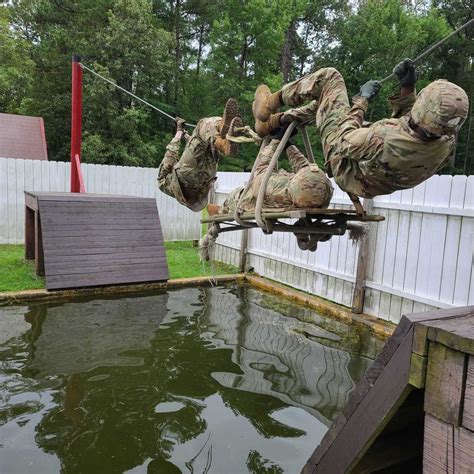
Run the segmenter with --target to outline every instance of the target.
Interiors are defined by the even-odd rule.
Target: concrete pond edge
[[[127,295],[164,289],[173,289],[197,286],[213,286],[218,284],[231,282],[246,283],[255,288],[279,296],[316,311],[326,316],[330,316],[349,323],[360,324],[369,327],[372,332],[378,336],[386,338],[392,334],[396,326],[392,323],[368,314],[353,314],[350,309],[316,296],[308,294],[255,274],[248,274],[240,273],[234,274],[221,275],[210,277],[206,276],[200,277],[173,279],[163,282],[157,282],[75,289],[49,291],[45,289],[29,290],[0,293],[0,306],[33,302],[59,301],[76,297],[89,296],[100,296]]]

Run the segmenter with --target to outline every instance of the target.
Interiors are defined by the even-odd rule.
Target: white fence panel
[[[473,261],[474,239],[474,176],[435,176],[413,189],[374,199],[374,213],[383,214],[387,220],[369,225],[369,253],[364,311],[398,323],[402,313],[470,304],[474,304],[474,282]],[[265,235],[257,229],[250,231],[247,262],[259,274],[347,306],[351,305],[357,258],[357,248],[346,236],[333,238],[328,242],[320,243],[316,252],[301,252],[292,234],[280,233]],[[235,265],[239,262],[240,232],[222,234],[217,241],[216,258]],[[216,201],[222,203],[227,193],[237,186],[243,185],[248,178],[249,173],[219,173],[216,188]],[[350,200],[336,185],[332,205],[350,207]]]
[[[128,195],[156,198],[165,240],[190,240],[199,239],[201,234],[200,213],[194,213],[160,191],[157,186],[157,169],[89,164],[82,164],[82,169],[87,192],[101,194]],[[62,162],[0,158],[0,243],[24,243],[24,191],[54,191],[65,192],[69,190],[70,182],[70,164]]]

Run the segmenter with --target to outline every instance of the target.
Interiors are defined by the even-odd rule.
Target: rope
[[[415,63],[419,62],[422,59],[438,48],[446,42],[455,35],[472,24],[474,23],[474,19],[471,19],[463,25],[448,35],[431,46],[426,50],[415,58],[413,61]],[[384,78],[380,80],[381,84],[395,77],[395,73],[391,73],[391,74]]]
[[[257,198],[255,212],[255,219],[258,224],[264,231],[269,232],[270,230],[266,222],[262,217],[262,211],[266,189],[269,180],[277,162],[284,148],[297,124],[294,120],[288,127],[270,162],[268,167],[265,172],[262,181]]]
[[[240,211],[241,213],[240,207],[243,199],[252,184],[254,177],[256,168],[258,163],[258,159],[254,162],[249,179],[246,184],[241,193],[234,212],[234,220],[239,224],[244,227],[249,227],[249,224],[244,221],[240,218]],[[267,146],[269,142],[269,138],[265,137],[262,142],[260,147],[259,154],[263,149],[263,148]]]
[[[125,93],[139,101],[158,112],[176,122],[176,118],[145,100],[115,83],[114,81],[105,77],[91,69],[82,63],[79,63],[81,68],[87,70],[92,74],[115,87]],[[191,127],[196,127],[196,125],[186,122],[185,125]]]

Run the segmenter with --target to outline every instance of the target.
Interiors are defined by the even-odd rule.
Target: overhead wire
[[[441,46],[451,38],[458,33],[472,24],[474,24],[474,19],[471,19],[448,35],[435,43],[420,54],[413,60],[413,63],[417,63],[422,59]],[[382,83],[386,82],[395,77],[395,75],[393,72],[378,82]]]
[[[79,63],[81,68],[86,70],[95,76],[110,84],[125,93],[139,101],[158,112],[167,117],[175,122],[176,118],[142,98],[122,87],[112,80],[98,73],[81,62]],[[189,127],[196,127],[196,125],[191,123],[185,122],[185,125]]]

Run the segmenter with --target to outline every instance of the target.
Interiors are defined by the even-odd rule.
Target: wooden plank
[[[474,473],[474,433],[468,430],[461,428],[454,428],[454,456],[453,471],[461,473]]]
[[[436,418],[426,413],[425,422],[424,455],[423,464],[423,472],[436,474],[453,473],[470,473],[474,472],[474,433],[463,428],[454,427],[450,424]]]
[[[462,425],[466,428],[474,432],[474,356],[470,355],[468,361],[464,399],[463,413],[462,420]]]
[[[138,231],[134,230],[121,230],[107,229],[107,228],[101,231],[101,236],[107,239],[108,237],[119,236],[136,240],[140,238],[156,236],[158,231],[155,229],[143,229]],[[90,231],[77,229],[70,229],[52,233],[49,239],[50,242],[61,241],[67,238],[74,237],[78,240],[95,235],[95,234]]]
[[[151,259],[146,262],[137,262],[133,261],[127,262],[114,262],[100,263],[93,265],[88,264],[69,266],[69,268],[64,268],[64,266],[54,265],[49,265],[45,275],[49,278],[58,275],[67,278],[71,277],[73,275],[78,275],[85,274],[89,275],[113,272],[118,272],[127,273],[137,271],[147,272],[149,270],[154,270],[162,265],[166,262],[166,257],[162,255],[162,257]]]
[[[153,248],[161,242],[159,238],[145,240],[143,239],[132,241],[128,239],[122,240],[116,240],[108,239],[100,240],[100,235],[97,235],[98,239],[92,240],[85,240],[78,243],[74,246],[77,250],[81,250],[86,255],[88,250],[97,248],[102,249],[111,248],[123,248],[132,249],[137,246]],[[49,252],[58,250],[71,248],[71,242],[65,241],[60,244],[56,244],[44,243],[43,248],[45,253],[49,254]],[[43,238],[46,236],[43,233]]]
[[[474,355],[474,311],[473,313],[474,307],[471,306],[471,314],[465,316],[443,320],[434,321],[429,325],[428,334],[428,340],[438,342],[453,349],[469,354]]]
[[[57,275],[51,277],[46,280],[46,285],[47,289],[52,289],[71,288],[118,284],[151,281],[164,281],[168,279],[168,273],[166,272],[157,270],[144,272],[139,269],[135,271],[126,272],[120,271],[107,273],[107,278],[105,281],[103,275],[99,274],[86,274],[72,275],[65,279],[65,276]]]
[[[149,199],[144,202],[141,200],[136,201],[132,200],[128,200],[124,202],[116,201],[118,202],[88,201],[73,201],[51,200],[40,200],[44,209],[48,209],[53,208],[59,212],[63,212],[72,209],[76,211],[86,211],[88,212],[92,210],[99,212],[108,209],[120,210],[124,209],[137,210],[141,210],[145,209],[154,210],[156,207],[156,203],[154,199]],[[37,198],[31,195],[36,200]]]
[[[426,412],[442,420],[457,426],[461,425],[461,411],[462,405],[465,362],[465,355],[440,344],[430,342],[428,353],[428,363],[426,377],[425,400],[424,408]]]
[[[410,329],[403,339],[400,345],[365,396],[343,426],[329,447],[322,444],[323,448],[317,448],[304,467],[303,472],[333,473],[350,471],[354,467],[377,437],[412,390],[408,382],[413,331]]]
[[[163,256],[162,250],[155,249],[151,249],[147,247],[138,251],[136,249],[131,252],[113,252],[107,253],[101,252],[99,248],[97,254],[90,254],[69,255],[65,252],[64,255],[53,255],[48,254],[48,261],[50,264],[65,264],[63,265],[79,264],[83,262],[87,262],[91,263],[96,262],[119,262],[133,259],[135,261],[145,261]],[[68,262],[64,263],[64,256],[68,256]]]
[[[31,194],[36,195],[41,202],[50,201],[73,202],[93,201],[94,202],[146,202],[151,198],[146,198],[131,196],[104,195],[89,193],[85,194],[75,193],[44,192],[43,192],[35,192]]]
[[[427,364],[428,358],[424,357],[412,352],[411,359],[409,380],[409,384],[419,389],[421,389],[425,387],[426,374],[427,370]]]
[[[106,227],[110,230],[116,230],[120,229],[129,230],[154,229],[159,230],[160,228],[158,222],[151,220],[143,223],[125,222],[118,221],[116,224],[110,224]],[[98,233],[105,227],[99,223],[93,224],[76,224],[78,225],[70,224],[52,224],[48,225],[47,231],[54,233],[58,231],[63,231],[73,229],[78,229],[85,230],[94,231]]]
[[[454,441],[453,434],[453,427],[449,424],[440,420],[433,416],[426,414],[425,419],[425,430],[423,452],[423,472],[431,474],[445,474],[448,472],[453,472],[448,458],[448,454],[452,453]],[[447,469],[449,465],[451,469]]]
[[[149,254],[149,253],[154,251],[159,244],[157,241],[155,248],[148,246],[141,246],[138,244],[134,246],[126,247],[104,248],[100,247],[88,249],[63,248],[52,250],[48,250],[48,260],[54,260],[54,257],[70,257],[102,254],[102,255],[109,254],[115,255],[133,253]]]

